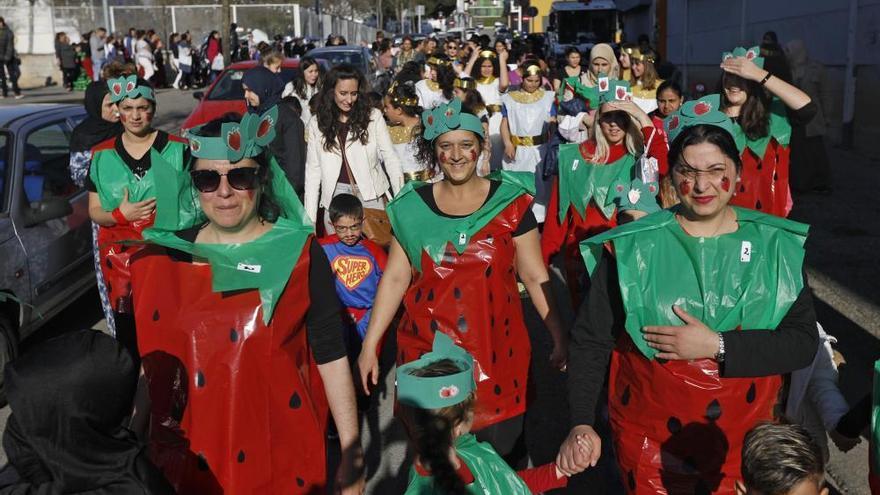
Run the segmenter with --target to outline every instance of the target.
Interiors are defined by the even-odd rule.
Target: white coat
[[[353,176],[363,201],[377,200],[384,195],[389,199],[400,190],[403,184],[403,176],[399,159],[394,149],[382,112],[377,109],[373,109],[370,116],[367,144],[363,144],[350,133],[346,145],[346,156]],[[331,152],[324,150],[324,137],[318,127],[317,118],[311,118],[308,124],[307,133],[308,145],[306,163],[304,200],[306,211],[310,218],[315,221],[319,207],[328,208],[331,201],[342,167],[342,158],[338,148]]]

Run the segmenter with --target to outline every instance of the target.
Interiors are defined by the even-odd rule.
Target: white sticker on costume
[[[578,158],[573,161],[572,167],[572,171],[574,171],[578,168],[579,162]]]
[[[750,262],[751,257],[752,253],[752,244],[748,241],[742,241],[741,252],[741,262]]]
[[[460,233],[459,238],[459,245],[465,245],[467,240],[467,236],[466,233]]]
[[[253,265],[242,263],[237,263],[237,270],[242,271],[253,273],[261,273],[261,265]]]

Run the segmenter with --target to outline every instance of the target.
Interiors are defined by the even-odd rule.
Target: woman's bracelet
[[[765,85],[772,75],[768,70],[767,73],[764,77],[759,83],[761,86]]]

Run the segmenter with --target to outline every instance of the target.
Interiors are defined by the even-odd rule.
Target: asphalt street
[[[795,196],[795,207],[790,218],[812,224],[807,247],[807,273],[816,297],[816,315],[827,331],[839,339],[836,347],[845,361],[840,370],[841,389],[852,404],[870,391],[872,363],[880,357],[880,287],[880,264],[876,261],[880,246],[880,206],[874,193],[879,163],[854,152],[829,148],[835,179],[833,194]],[[530,373],[530,411],[527,418],[526,442],[534,465],[552,461],[568,429],[568,419],[564,375],[549,368],[550,340],[528,301],[524,300],[527,322],[533,342],[533,364]],[[406,437],[399,423],[392,421],[393,377],[391,365],[395,351],[388,346],[385,353],[384,379],[377,393],[377,403],[363,420],[364,442],[368,465],[368,491],[377,494],[401,493],[406,483]],[[867,440],[844,454],[833,447],[828,471],[832,487],[839,493],[867,494]],[[76,328],[103,328],[103,322],[96,291],[91,290],[50,321],[35,338],[41,338]],[[160,90],[157,126],[174,133],[196,103],[188,91]],[[81,95],[46,89],[27,93],[23,102],[81,101]],[[573,322],[573,312],[565,303],[568,297],[559,297],[564,322]],[[584,493],[580,483],[573,483],[565,493]],[[9,407],[0,410],[0,429],[4,428]],[[5,463],[5,455],[0,448],[0,463]]]

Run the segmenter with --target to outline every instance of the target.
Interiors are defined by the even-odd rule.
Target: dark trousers
[[[4,97],[8,96],[7,77],[7,72],[12,87],[13,93],[20,96],[21,92],[18,83],[19,75],[20,77],[19,65],[17,61],[14,59],[6,62],[0,62],[0,88],[2,88],[2,92]]]
[[[71,68],[62,68],[63,78],[63,83],[66,88],[72,88],[73,84],[76,79],[78,75],[79,71],[78,67]]]

